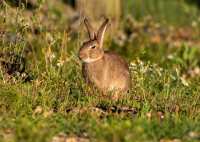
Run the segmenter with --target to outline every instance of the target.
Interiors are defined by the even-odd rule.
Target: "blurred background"
[[[0,23],[0,27],[1,37],[4,37],[3,44],[12,43],[20,43],[25,47],[14,49],[26,56],[25,54],[33,55],[33,50],[41,61],[42,50],[49,50],[45,48],[50,44],[55,44],[51,48],[58,54],[63,54],[63,50],[67,50],[65,54],[76,54],[82,42],[87,39],[86,31],[83,25],[83,20],[86,16],[91,22],[97,29],[106,16],[111,20],[111,24],[106,34],[105,45],[105,49],[113,50],[119,53],[129,61],[138,58],[147,61],[151,61],[159,64],[165,67],[179,67],[184,72],[188,72],[188,70],[194,70],[199,64],[199,50],[200,42],[199,38],[200,14],[200,2],[196,0],[116,0],[53,0],[49,1],[45,0],[1,0]],[[59,45],[64,43],[62,50],[59,50]],[[65,35],[63,43],[59,43],[63,37],[63,33]],[[37,62],[36,58],[28,57],[32,59]],[[37,64],[42,64],[44,62],[36,63]],[[43,39],[47,39],[44,43]]]
[[[200,142],[200,106],[199,102],[200,82],[200,0],[194,0],[0,0],[0,141],[41,142],[47,141],[58,142],[67,137],[74,141],[80,138],[80,142],[97,141],[125,141],[129,142],[133,140],[140,141],[179,142],[183,141]],[[111,23],[107,30],[104,45],[105,50],[113,51],[121,55],[128,61],[132,77],[132,87],[128,95],[123,99],[117,102],[101,97],[96,90],[91,90],[84,82],[81,72],[81,62],[77,56],[79,50],[83,42],[89,39],[83,23],[85,16],[89,19],[96,30],[105,18],[109,18]]]
[[[5,72],[11,75],[16,73],[21,74],[25,72],[30,73],[32,77],[28,77],[25,80],[36,77],[43,71],[51,70],[52,66],[56,71],[60,66],[68,63],[72,60],[80,63],[77,57],[78,51],[83,41],[88,40],[87,33],[82,20],[87,17],[96,29],[97,29],[105,18],[109,18],[111,23],[106,33],[104,50],[111,50],[118,53],[130,62],[137,60],[158,64],[158,65],[167,69],[178,69],[184,79],[200,80],[195,76],[199,76],[200,56],[200,5],[199,0],[108,0],[53,0],[49,1],[45,0],[1,0],[0,23],[0,33],[1,38],[0,42],[1,50],[1,59]]]

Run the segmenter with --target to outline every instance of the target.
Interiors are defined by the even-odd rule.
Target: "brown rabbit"
[[[118,55],[118,54],[103,50],[103,45],[104,35],[109,21],[107,18],[105,21],[101,26],[98,31],[99,32],[95,33],[92,27],[87,19],[83,19],[89,35],[89,41],[83,43],[82,47],[80,49],[79,54],[79,58],[83,61],[82,72],[83,70],[83,75],[87,83],[92,84],[98,88],[102,92],[106,93],[110,91],[121,92],[121,91],[125,92],[129,89],[130,85],[130,74],[129,70],[128,65],[123,58]]]

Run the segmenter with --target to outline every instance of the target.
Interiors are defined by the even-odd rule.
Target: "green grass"
[[[5,32],[0,40],[0,61],[8,61],[12,63],[14,59],[9,56],[1,56],[1,53],[11,52],[17,55],[23,56],[25,60],[25,78],[19,72],[12,75],[7,75],[2,67],[0,71],[0,141],[5,142],[50,142],[56,136],[61,133],[65,134],[69,137],[79,137],[88,139],[92,142],[98,141],[107,142],[122,142],[120,141],[130,142],[134,141],[141,142],[171,141],[179,140],[183,142],[198,142],[200,138],[200,71],[198,70],[200,66],[200,47],[199,40],[200,30],[198,26],[192,25],[193,20],[199,25],[197,14],[198,10],[194,5],[189,5],[182,1],[178,6],[178,1],[150,0],[145,1],[143,15],[140,11],[141,2],[137,0],[133,2],[135,9],[132,19],[127,20],[127,13],[131,14],[132,7],[131,1],[127,2],[120,29],[127,36],[121,45],[116,37],[109,37],[106,41],[105,45],[108,50],[112,50],[118,53],[126,59],[129,63],[132,79],[132,86],[129,93],[125,94],[121,100],[115,101],[104,97],[96,90],[90,88],[84,81],[81,74],[81,61],[78,59],[77,54],[84,36],[82,26],[76,33],[68,33],[69,17],[65,16],[65,11],[67,8],[63,3],[52,1],[48,3],[49,9],[44,8],[47,3],[41,3],[40,7],[33,11],[29,11],[23,8],[14,8],[4,4],[0,8],[0,30]],[[178,31],[182,28],[185,31],[189,31],[187,36],[183,37]],[[188,21],[188,13],[184,11],[183,7],[188,8],[192,15]],[[162,38],[157,42],[151,39],[157,36]],[[21,61],[17,56],[15,62]],[[152,15],[153,18],[148,19],[148,15]],[[175,20],[178,17],[183,20]],[[133,39],[131,34],[135,34]],[[165,20],[164,24],[161,19]],[[160,6],[164,6],[163,10]],[[44,17],[48,14],[48,18]],[[130,108],[129,112],[126,108]],[[126,22],[132,20],[132,22]]]
[[[145,16],[148,15],[152,15],[155,20],[160,22],[163,23],[170,23],[176,25],[181,25],[190,24],[190,22],[195,20],[198,15],[198,10],[196,6],[191,6],[184,2],[184,0],[180,1],[176,0],[166,0],[168,1],[160,0],[136,0],[132,1],[124,1],[124,5],[125,13],[126,15],[127,13],[132,15],[137,19],[141,19]]]

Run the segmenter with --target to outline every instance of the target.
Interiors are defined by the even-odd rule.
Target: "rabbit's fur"
[[[83,43],[82,47],[80,49],[79,54],[79,58],[83,61],[82,72],[83,70],[83,75],[87,83],[92,84],[97,87],[100,91],[106,92],[111,91],[121,91],[125,92],[129,89],[130,85],[130,73],[128,67],[128,65],[122,57],[115,53],[103,50],[103,44],[104,34],[106,30],[109,21],[107,18],[105,21],[101,26],[98,31],[99,32],[95,33],[92,27],[87,19],[85,19],[84,22],[88,32],[89,36],[89,41]]]

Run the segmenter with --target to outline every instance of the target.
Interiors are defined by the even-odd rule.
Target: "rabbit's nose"
[[[79,58],[82,59],[86,58],[87,56],[87,55],[83,53],[79,53]]]

